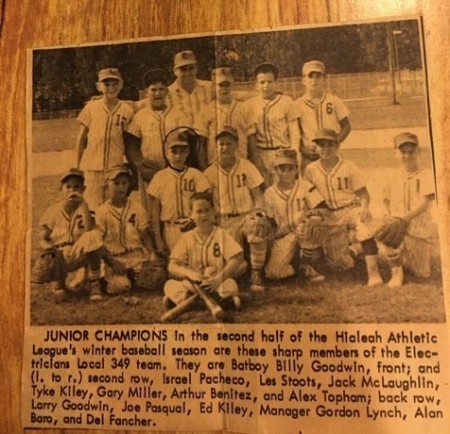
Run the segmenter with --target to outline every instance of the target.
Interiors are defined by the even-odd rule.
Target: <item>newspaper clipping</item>
[[[203,431],[303,434],[329,431],[447,433],[449,425],[449,355],[438,230],[439,222],[425,50],[420,16],[373,22],[194,35],[30,50],[28,54],[28,124],[30,213],[26,329],[23,367],[22,420],[25,428]]]

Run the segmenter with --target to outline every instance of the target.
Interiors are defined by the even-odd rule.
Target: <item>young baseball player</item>
[[[297,250],[301,249],[301,269],[304,275],[308,280],[317,282],[326,279],[314,269],[312,261],[320,256],[321,246],[313,243],[304,237],[299,237],[297,229],[310,211],[317,208],[327,208],[324,198],[312,184],[298,177],[299,171],[297,152],[293,149],[285,149],[277,151],[274,162],[274,171],[279,181],[267,189],[264,194],[265,209],[269,217],[275,220],[277,227],[273,244],[271,248],[271,253],[265,269],[267,279],[283,279],[294,275],[295,271],[291,262]]]
[[[85,106],[78,117],[80,128],[76,143],[76,167],[84,170],[86,187],[85,199],[91,210],[95,210],[106,198],[104,190],[104,176],[107,169],[123,162],[125,155],[123,133],[127,128],[134,114],[133,108],[125,102],[118,99],[118,95],[123,87],[123,80],[118,69],[113,68],[101,69],[98,75],[97,90],[102,94],[101,98],[89,101]]]
[[[361,243],[365,259],[368,276],[368,286],[375,286],[383,283],[378,268],[378,249],[374,238],[368,234],[367,224],[371,219],[371,214],[369,208],[370,197],[366,187],[361,171],[353,162],[343,159],[339,154],[339,138],[337,133],[330,129],[321,129],[316,132],[314,142],[318,148],[320,159],[309,164],[306,168],[304,178],[315,186],[319,192],[325,199],[328,207],[331,211],[329,218],[330,222],[335,226],[336,230],[330,234],[325,244],[325,254],[331,265],[341,268],[351,268],[355,263],[350,255],[348,229],[350,228],[356,230],[356,238]]]
[[[146,211],[138,200],[129,199],[131,173],[128,167],[122,164],[109,169],[106,174],[106,183],[109,199],[98,208],[96,215],[97,226],[102,236],[104,245],[103,258],[105,262],[105,279],[107,283],[107,293],[116,294],[130,290],[135,276],[141,271],[143,263],[153,258],[154,252],[149,232],[150,222]]]
[[[264,203],[261,188],[264,181],[257,168],[249,161],[241,158],[237,155],[238,143],[238,133],[232,126],[225,126],[216,136],[218,160],[206,169],[204,173],[212,186],[215,200],[218,206],[220,226],[228,231],[242,247],[245,235],[250,246],[250,262],[252,270],[251,276],[252,280],[251,289],[255,291],[264,290],[262,276],[267,250],[267,241],[258,237],[253,237],[249,234],[244,234],[242,228],[246,216],[257,209],[264,209]]]
[[[126,152],[128,159],[140,170],[143,165],[144,159],[150,160],[155,163],[155,168],[161,169],[166,167],[163,144],[166,136],[171,130],[183,125],[188,125],[188,119],[182,112],[171,105],[168,99],[168,89],[169,75],[166,71],[159,69],[155,69],[150,71],[146,74],[144,79],[147,92],[148,105],[137,112],[128,128],[125,137],[127,145]]]
[[[236,281],[243,258],[242,248],[226,231],[214,225],[215,217],[214,203],[211,193],[194,193],[191,199],[191,217],[196,226],[193,230],[183,234],[176,244],[170,256],[169,273],[173,278],[167,281],[164,290],[166,296],[164,302],[165,306],[170,306],[169,301],[178,304],[195,292],[191,282],[199,283],[205,291],[217,293],[222,300],[232,298],[235,308],[240,308],[240,300],[238,296],[238,287]]]
[[[300,151],[302,155],[302,173],[304,173],[304,169],[310,162],[318,160],[319,156],[314,141],[316,131],[323,128],[331,129],[338,132],[337,136],[339,143],[343,142],[350,132],[351,128],[349,120],[349,111],[341,99],[333,95],[326,91],[326,70],[323,62],[315,60],[304,63],[302,70],[302,82],[306,89],[306,93],[294,102],[289,113],[289,119],[297,121],[299,125],[301,133],[301,138]]]
[[[189,216],[190,197],[196,192],[203,192],[210,189],[210,185],[204,174],[198,170],[185,164],[189,154],[189,145],[186,130],[178,129],[169,133],[165,140],[167,158],[169,167],[157,172],[150,183],[147,190],[151,203],[152,227],[155,239],[156,250],[159,255],[165,256],[173,249],[181,234],[186,229],[190,221]]]
[[[62,175],[60,188],[63,198],[45,211],[40,220],[40,244],[43,250],[57,256],[58,261],[57,266],[59,270],[46,270],[50,273],[53,272],[52,283],[52,289],[57,301],[62,301],[66,295],[66,278],[71,278],[70,274],[75,271],[87,267],[88,285],[91,300],[101,300],[101,292],[99,283],[102,241],[95,231],[92,231],[93,223],[88,206],[83,197],[85,189],[83,172],[77,169],[71,169]]]
[[[280,93],[276,90],[278,75],[278,68],[270,63],[262,63],[255,68],[254,74],[259,95],[247,100],[246,105],[249,114],[249,118],[256,132],[249,137],[249,158],[256,166],[264,178],[266,187],[270,186],[273,182],[271,171],[276,151],[282,148],[298,149],[300,141],[300,135],[297,121],[289,119],[288,115],[293,101],[291,97]]]
[[[239,139],[239,146],[238,153],[243,158],[247,158],[248,154],[248,136],[255,132],[248,119],[248,115],[245,109],[245,104],[232,98],[232,87],[234,79],[231,68],[222,67],[212,70],[212,80],[215,86],[215,91],[216,99],[203,108],[199,114],[198,118],[199,120],[194,127],[198,134],[202,137],[203,143],[202,148],[207,149],[207,161],[209,165],[215,160],[217,156],[215,139],[217,132],[222,130],[224,126],[228,125],[232,126],[238,131]]]
[[[188,120],[188,126],[193,127],[198,120],[198,116],[201,110],[213,100],[213,84],[209,81],[197,79],[198,69],[198,64],[196,56],[192,50],[186,50],[176,54],[174,58],[174,72],[176,79],[174,83],[169,86],[170,97],[173,105],[178,110],[184,113]]]
[[[384,191],[384,201],[387,215],[403,219],[407,224],[407,232],[403,242],[398,249],[385,248],[389,264],[391,264],[392,276],[388,283],[389,287],[398,287],[402,285],[404,279],[403,266],[416,276],[427,278],[431,275],[430,266],[432,247],[432,238],[434,234],[431,212],[431,205],[435,197],[433,178],[430,170],[420,169],[419,158],[419,142],[416,135],[408,132],[404,132],[394,137],[394,144],[400,164],[400,168],[394,171],[387,181]]]

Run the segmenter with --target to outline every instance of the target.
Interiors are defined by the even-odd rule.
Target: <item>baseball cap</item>
[[[175,146],[185,146],[189,147],[188,134],[189,129],[178,129],[176,130],[171,132],[166,136],[165,141],[165,145],[167,149],[169,149]]]
[[[80,170],[75,168],[71,168],[65,172],[61,175],[60,180],[61,183],[65,181],[68,177],[72,177],[72,176],[80,178],[84,183],[85,176],[84,178],[84,173]]]
[[[320,74],[325,74],[325,66],[323,62],[316,60],[306,62],[303,66],[302,71],[303,75],[308,76],[310,73],[315,72],[322,73]]]
[[[234,127],[230,126],[224,126],[217,134],[215,137],[216,140],[223,135],[229,135],[238,140],[239,138],[237,130]]]
[[[277,78],[279,73],[279,71],[277,67],[273,64],[269,62],[265,62],[256,66],[254,70],[254,74],[255,78],[259,73],[265,73],[270,72],[274,74],[275,78]]]
[[[151,69],[144,74],[144,84],[146,88],[150,85],[156,83],[160,82],[167,86],[169,82],[169,73],[166,71],[162,69]]]
[[[189,50],[188,50],[177,53],[174,57],[174,68],[178,68],[183,66],[197,64],[197,60],[195,55],[193,51]]]
[[[297,157],[297,153],[295,149],[285,148],[287,149],[281,149],[276,152],[275,155],[273,166],[274,167],[286,164],[287,165],[297,165],[298,163]]]
[[[121,164],[114,166],[107,170],[105,178],[106,181],[116,179],[119,174],[125,174],[131,177],[131,172],[129,168],[126,164]]]
[[[417,147],[419,146],[418,137],[414,134],[409,132],[405,132],[399,134],[394,137],[394,145],[395,149],[399,149],[403,144],[407,144],[407,143],[415,145]]]
[[[234,82],[234,78],[232,74],[231,68],[225,67],[220,67],[222,68],[217,68],[212,70],[212,79],[216,84],[220,84],[226,82],[232,83]]]
[[[338,142],[337,132],[333,131],[335,130],[323,128],[325,129],[320,129],[316,131],[315,136],[313,140],[315,142],[322,140],[326,140]]]
[[[100,82],[109,79],[122,80],[122,77],[119,70],[116,68],[107,68],[99,71],[98,76],[98,81]]]

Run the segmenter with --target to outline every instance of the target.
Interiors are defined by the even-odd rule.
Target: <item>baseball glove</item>
[[[61,253],[58,249],[52,247],[42,251],[36,260],[31,272],[31,282],[41,284],[48,283],[54,281],[60,281],[64,279],[67,273],[64,260]]]
[[[389,217],[384,220],[382,227],[375,233],[374,237],[386,246],[392,248],[398,248],[403,241],[407,232],[408,226],[408,222],[400,217]]]
[[[273,226],[272,221],[265,212],[260,210],[257,210],[246,215],[243,224],[243,233],[247,238],[248,242],[258,242],[262,241],[267,240],[273,235]]]
[[[332,226],[328,220],[324,216],[319,213],[310,213],[302,220],[299,223],[296,227],[294,232],[296,236],[299,241],[307,241],[318,245],[322,245],[326,241],[329,236],[332,229]]]
[[[147,182],[150,182],[155,174],[164,167],[156,161],[145,158],[142,162],[142,165],[139,167],[139,171],[143,180]]]
[[[166,261],[158,258],[151,261],[144,262],[142,268],[137,277],[136,282],[136,286],[143,289],[148,290],[162,292],[164,285],[168,278]]]

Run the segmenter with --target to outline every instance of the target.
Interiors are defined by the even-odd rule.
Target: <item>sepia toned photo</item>
[[[176,37],[61,48],[35,49],[29,52],[29,186],[31,191],[29,317],[32,326],[152,324],[156,323],[319,324],[404,323],[445,323],[445,317],[439,244],[433,144],[428,100],[426,59],[420,18],[408,18],[381,22]]]

